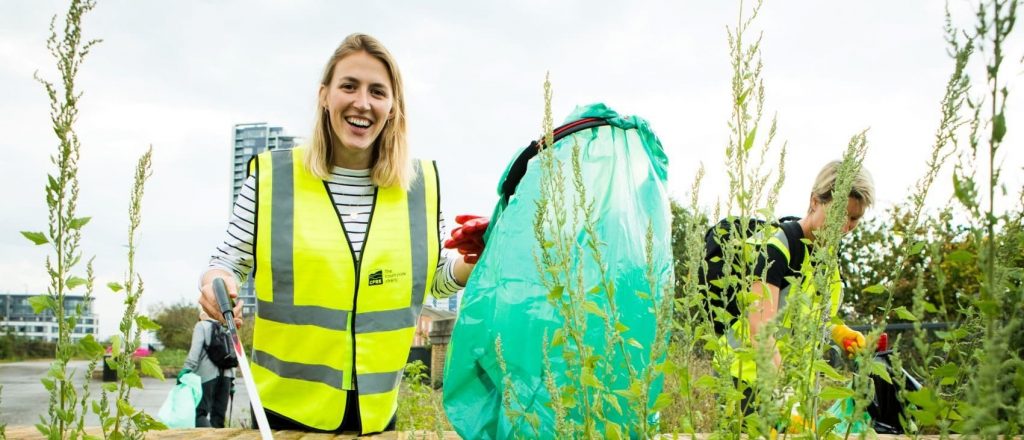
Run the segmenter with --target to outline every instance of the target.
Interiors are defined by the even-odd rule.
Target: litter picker
[[[227,324],[234,351],[239,361],[239,365],[247,392],[262,440],[272,440],[273,436],[255,385],[246,355],[234,322],[233,307],[228,295],[225,282],[220,278],[214,278],[213,286],[217,302]]]

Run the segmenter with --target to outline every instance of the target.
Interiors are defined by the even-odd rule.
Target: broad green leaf
[[[88,334],[78,342],[80,351],[88,357],[93,358],[103,353],[103,347],[97,342],[92,334]]]
[[[841,420],[835,417],[827,417],[820,421],[817,429],[817,433],[819,437],[825,437],[829,433],[830,433],[833,427],[838,424]]]
[[[86,284],[88,280],[75,276],[71,276],[65,283],[68,289],[73,289],[79,286]]]
[[[946,256],[946,260],[951,262],[962,263],[967,263],[976,260],[976,256],[972,253],[963,249],[959,249],[950,253]]]
[[[670,393],[663,393],[658,396],[652,407],[652,411],[657,412],[662,410],[666,408],[674,402],[674,395]]]
[[[595,302],[587,300],[589,301],[584,301],[583,305],[583,309],[587,312],[594,315],[598,316],[602,318],[606,317],[605,313]]]
[[[109,393],[113,393],[117,391],[118,384],[115,382],[107,382],[102,385],[102,387],[105,391]]]
[[[133,364],[130,371],[128,371],[127,376],[123,381],[127,385],[132,388],[144,388],[140,377]]]
[[[874,359],[870,359],[867,364],[870,372],[874,375],[880,377],[888,383],[892,384],[892,379],[888,371],[886,364],[880,361]]]
[[[715,386],[716,382],[714,377],[710,375],[705,374],[698,379],[694,384],[696,388],[701,389],[711,389]]]
[[[829,387],[825,387],[821,392],[819,396],[822,399],[827,401],[854,397],[855,392],[852,389],[840,387],[835,387],[831,386]]]
[[[102,408],[97,401],[92,401],[91,404],[93,413],[98,415],[102,412]]]
[[[130,417],[136,413],[136,409],[129,404],[129,403],[122,399],[117,399],[117,407],[120,414],[124,416]]]
[[[880,284],[875,284],[865,288],[862,290],[864,293],[875,294],[881,294],[886,292],[885,287]]]
[[[552,338],[551,343],[550,342],[551,347],[557,347],[562,345],[565,341],[564,333],[562,329],[556,329]]]
[[[952,363],[947,363],[931,371],[933,376],[939,378],[944,378],[955,377],[959,372],[959,365]]]
[[[915,242],[910,251],[910,254],[913,255],[919,254],[924,248],[926,244],[926,243],[922,241],[917,241],[919,242]]]
[[[574,393],[562,393],[561,399],[562,401],[562,405],[566,408],[574,408],[577,406],[577,402]]]
[[[122,345],[122,341],[120,335],[114,335],[110,337],[111,345],[111,354],[116,356],[121,354]]]
[[[143,374],[152,377],[160,379],[162,382],[165,378],[158,360],[154,357],[148,356],[140,358],[140,368]]]
[[[615,327],[616,331],[620,334],[622,334],[626,332],[629,328],[625,325],[620,322],[616,322]]]
[[[623,397],[629,400],[635,401],[640,397],[638,392],[631,388],[628,389],[616,390],[615,389],[614,393]]]
[[[123,290],[123,286],[119,283],[115,282],[110,282],[106,285],[114,292],[118,292],[122,290]]]
[[[56,310],[56,301],[48,295],[37,295],[29,298],[28,301],[32,308],[34,313],[38,314],[46,310]]]
[[[917,321],[917,317],[916,317],[908,310],[907,310],[905,306],[901,306],[894,309],[893,310],[899,318],[910,321]]]
[[[148,317],[144,315],[140,315],[135,318],[136,323],[140,330],[147,331],[153,331],[157,330],[161,328],[161,326],[153,321]]]
[[[618,400],[614,395],[608,394],[603,394],[602,397],[609,405],[615,409],[617,413],[621,415],[623,412]]]
[[[548,295],[548,299],[555,301],[561,300],[564,292],[564,286],[560,285],[555,285],[551,290]]]
[[[828,378],[838,381],[845,381],[847,377],[845,377],[840,374],[830,365],[825,360],[819,359],[814,361],[813,367],[814,371],[824,374]]]
[[[1006,121],[1005,116],[1003,112],[1000,112],[993,117],[993,125],[992,132],[993,142],[1001,142],[1007,130],[1006,125]]]
[[[41,245],[46,244],[49,242],[45,235],[41,232],[21,231],[20,233],[26,238],[33,242],[36,245]]]
[[[591,371],[584,371],[581,382],[585,385],[591,387],[600,389],[604,389],[604,384],[594,376]]]
[[[82,217],[80,218],[76,218],[72,220],[69,224],[69,228],[75,230],[79,230],[91,220],[91,217]]]
[[[938,408],[938,403],[934,392],[929,388],[923,388],[916,391],[909,391],[905,393],[906,399],[918,407],[927,410],[934,410]]]
[[[913,418],[916,424],[920,427],[928,427],[936,425],[937,418],[935,413],[931,410],[911,410],[909,411]]]
[[[757,127],[755,126],[748,132],[744,141],[743,147],[744,151],[748,151],[752,148],[754,141],[756,137]]]
[[[619,425],[615,423],[610,422],[606,424],[606,435],[608,440],[620,440],[625,438],[622,433]]]

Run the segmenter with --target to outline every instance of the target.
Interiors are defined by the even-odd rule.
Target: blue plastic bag
[[[181,376],[180,381],[171,391],[157,414],[157,418],[169,428],[194,428],[196,420],[196,409],[202,397],[201,377],[194,373],[188,373]]]
[[[448,418],[460,436],[474,439],[554,437],[555,417],[549,403],[552,397],[544,385],[543,338],[562,328],[563,318],[548,300],[549,290],[541,283],[534,257],[540,246],[533,230],[542,175],[539,156],[531,159],[510,200],[497,203],[486,238],[486,247],[467,284],[449,348],[444,381],[444,402]],[[649,226],[653,233],[653,273],[659,284],[670,283],[673,268],[670,240],[670,208],[666,185],[667,159],[661,145],[645,120],[634,116],[622,116],[602,104],[579,107],[566,119],[566,123],[592,118],[604,119],[608,124],[585,129],[555,142],[552,147],[567,176],[567,201],[574,199],[571,166],[573,146],[580,147],[580,169],[589,200],[593,203],[597,235],[610,281],[614,284],[620,323],[629,329],[622,335],[629,340],[630,365],[636,372],[648,367],[655,328],[652,304],[661,300],[664,290],[656,288],[652,298],[646,274],[648,267],[644,247]],[[606,348],[603,322],[593,315],[589,316],[584,342],[615,365],[627,365],[620,350]],[[589,288],[599,283],[600,273],[587,248],[587,233],[567,226],[567,237],[574,237],[583,251],[574,250],[572,259],[583,264],[584,284]],[[618,406],[627,409],[627,401],[614,392],[628,388],[628,375],[621,369],[610,374],[595,370],[596,379],[607,388],[608,398],[617,400]],[[516,396],[516,410],[540,421],[537,432],[525,425],[525,417],[509,416],[502,405],[507,383]],[[564,385],[567,366],[558,347],[547,351],[553,378]],[[627,429],[636,419],[636,415],[620,415],[606,408],[607,420]],[[498,364],[495,341],[500,335],[507,375]],[[595,307],[608,310],[604,296],[595,294],[592,299]],[[660,392],[660,379],[649,388],[652,405]],[[513,160],[499,184],[498,193],[516,164]],[[578,420],[578,408],[569,416]]]

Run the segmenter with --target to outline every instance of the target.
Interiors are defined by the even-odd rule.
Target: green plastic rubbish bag
[[[444,403],[447,416],[457,433],[466,439],[554,438],[555,424],[550,395],[544,384],[543,339],[562,327],[564,320],[548,299],[549,292],[541,283],[534,256],[541,250],[533,231],[542,169],[539,156],[531,159],[511,199],[497,202],[486,237],[486,247],[467,284],[448,351],[444,380]],[[574,144],[580,147],[582,177],[596,220],[596,229],[607,274],[614,286],[619,320],[627,329],[622,336],[631,343],[625,345],[634,371],[643,371],[650,362],[650,349],[655,336],[655,303],[663,298],[662,287],[650,294],[645,247],[649,225],[653,233],[653,273],[659,286],[671,286],[673,270],[670,237],[671,212],[666,188],[667,158],[660,143],[644,119],[620,115],[601,103],[577,108],[565,123],[596,117],[606,120],[609,124],[585,129],[554,143],[554,155],[561,161],[566,179],[566,204],[575,200],[571,162]],[[629,389],[627,366],[620,349],[606,347],[605,322],[591,313],[583,343],[617,367],[613,372],[594,371],[598,383],[626,414],[620,414],[606,401],[603,415],[626,430],[641,417],[630,413],[629,402],[615,391]],[[586,290],[598,285],[600,273],[588,248],[588,237],[581,226],[573,228],[571,221],[565,226],[568,237],[575,237],[579,247],[572,250],[572,260],[582,262]],[[548,350],[552,376],[558,385],[567,385],[563,346]],[[509,382],[515,397],[512,409],[528,416],[509,419],[501,400]],[[600,310],[609,311],[604,292],[587,295]],[[500,335],[507,375],[498,364],[495,342]],[[652,406],[661,390],[661,379],[650,385]],[[580,422],[581,402],[570,413],[570,418]],[[537,433],[525,420],[534,416],[540,425]],[[499,183],[499,193],[514,164],[513,160]],[[603,432],[607,428],[603,423],[597,428]]]
[[[180,381],[170,392],[158,412],[157,418],[169,428],[194,428],[196,420],[196,409],[202,397],[201,377],[194,373],[188,373],[180,377]]]
[[[828,410],[826,414],[839,420],[832,428],[832,432],[841,436],[845,436],[848,432],[851,434],[867,433],[872,423],[870,415],[865,410],[858,420],[852,420],[854,416],[856,401],[851,397],[847,397],[836,401]]]

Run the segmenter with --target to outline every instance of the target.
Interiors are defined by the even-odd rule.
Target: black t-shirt
[[[781,223],[780,230],[785,234],[789,245],[790,258],[788,266],[784,253],[774,246],[767,246],[766,253],[759,256],[755,268],[755,274],[764,274],[764,268],[768,266],[766,277],[763,281],[778,287],[781,291],[790,285],[787,276],[800,276],[800,269],[809,247],[804,245],[801,241],[804,237],[802,229],[797,220]]]

